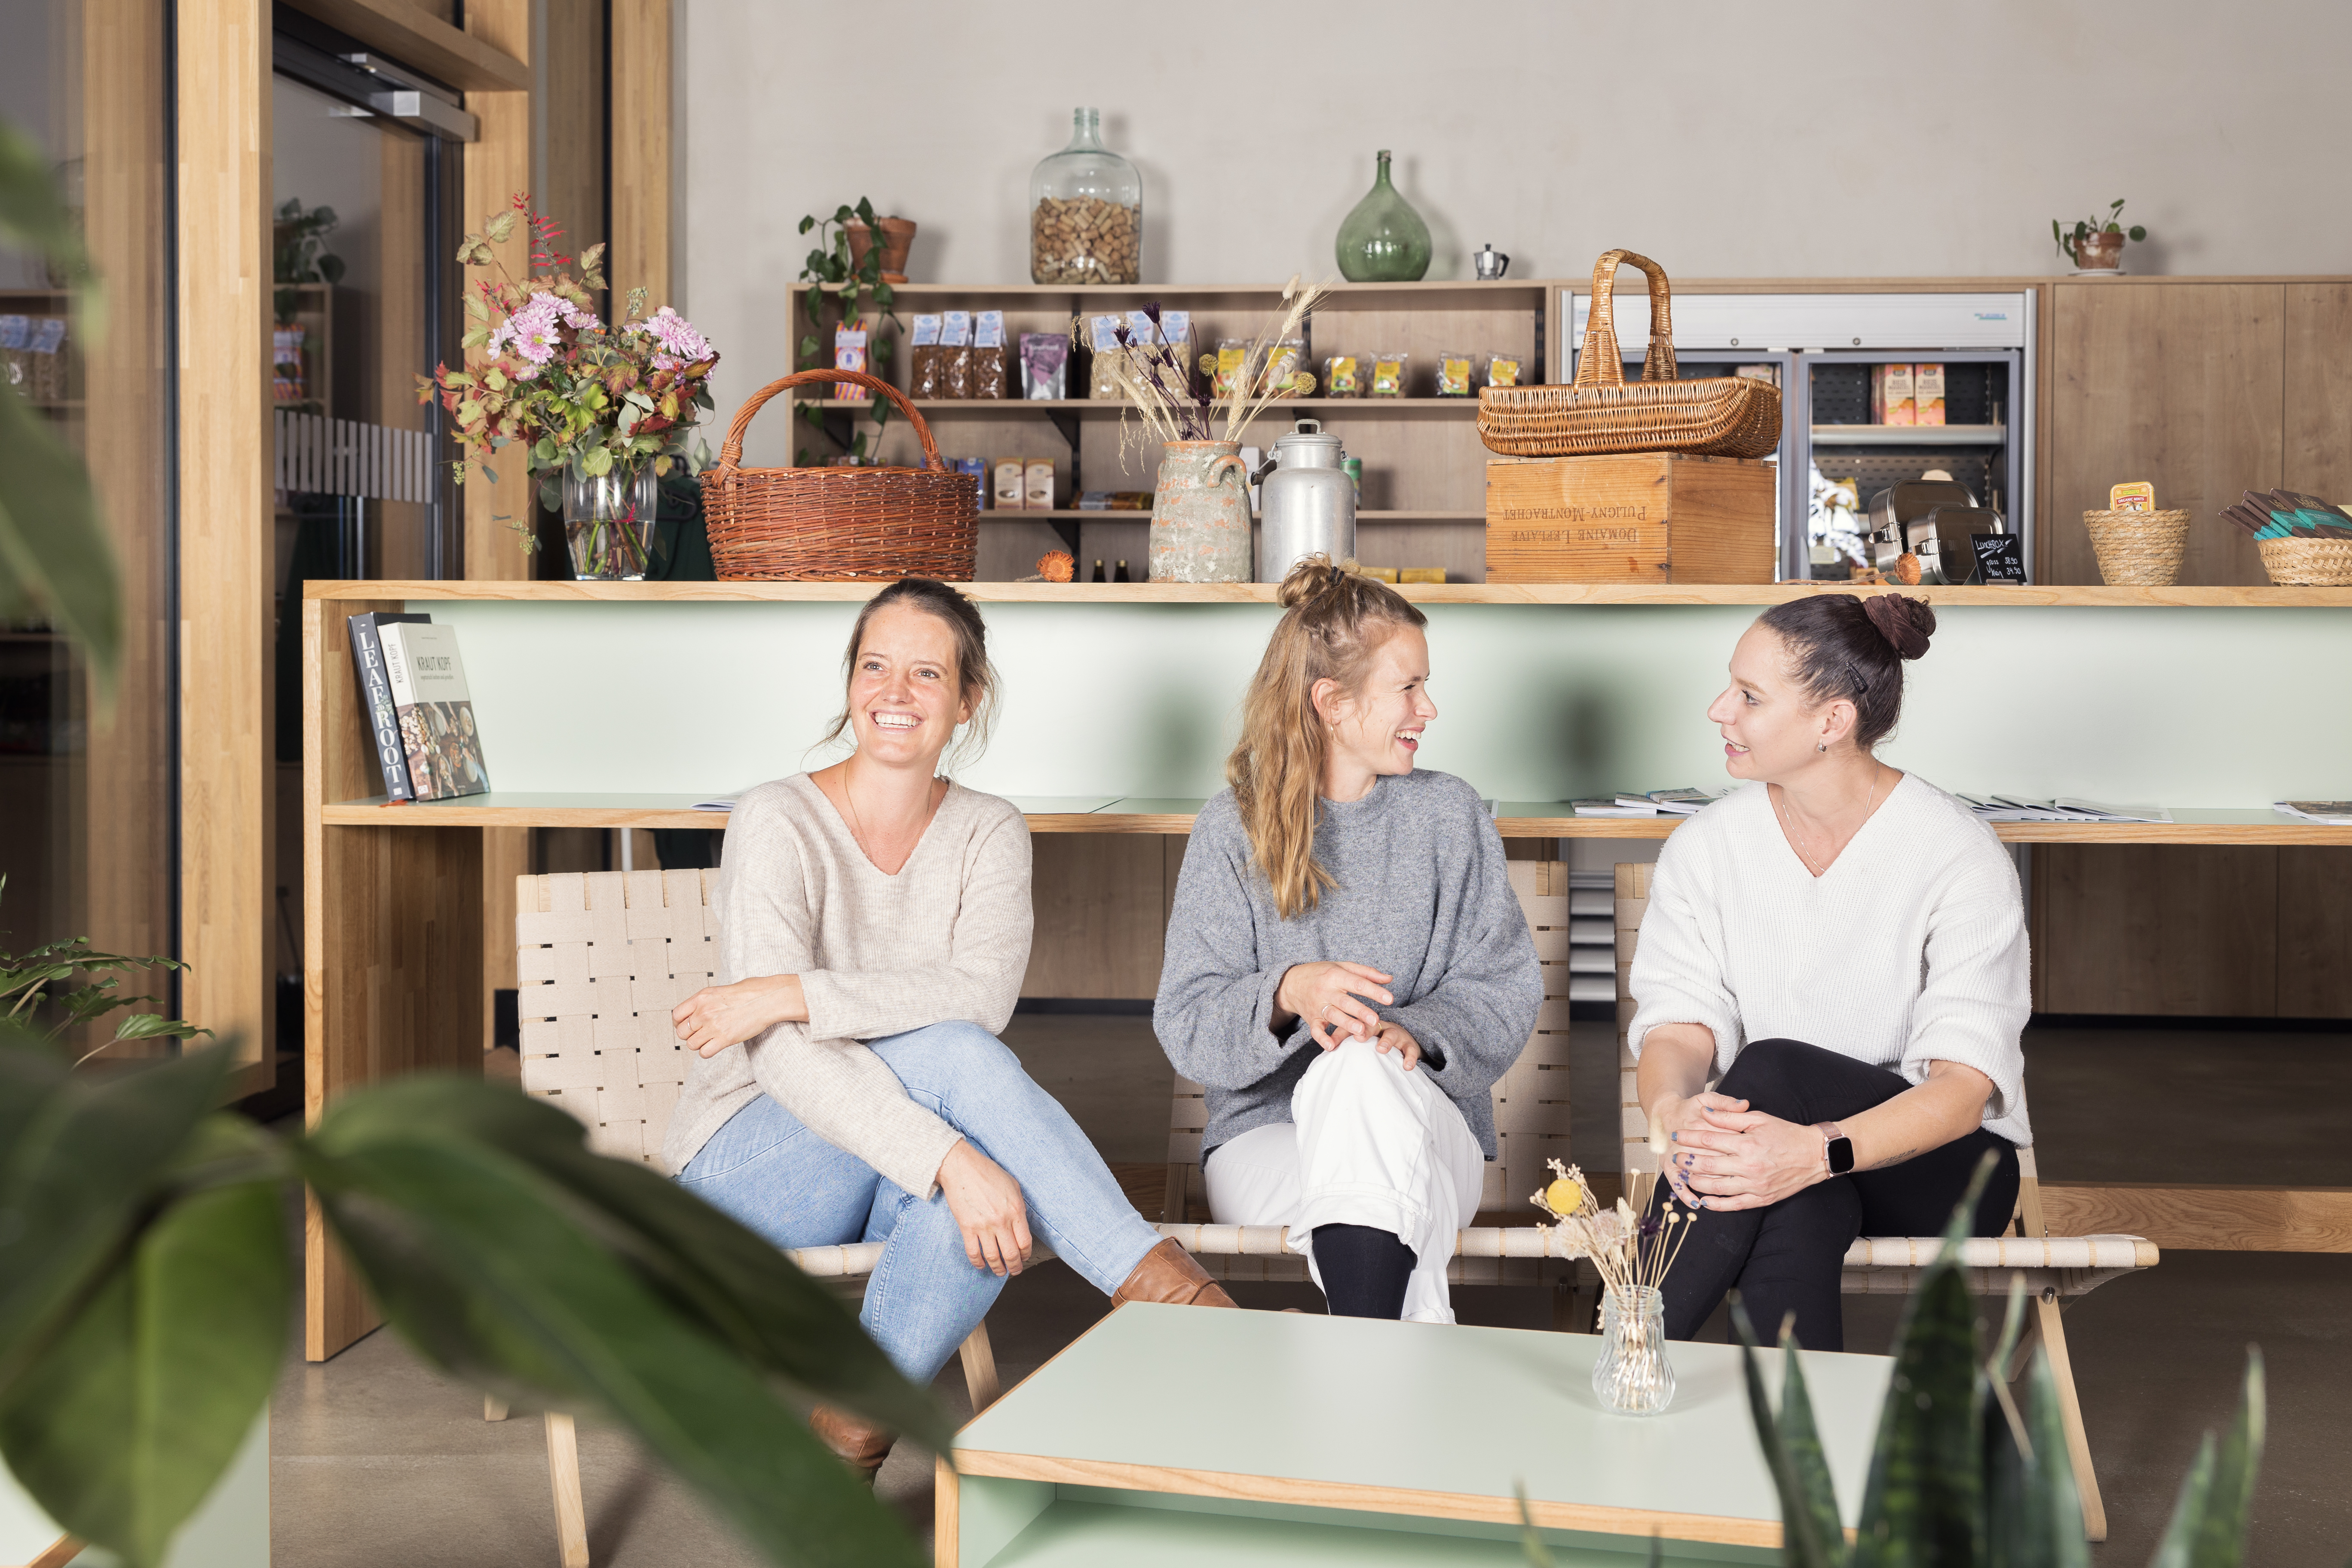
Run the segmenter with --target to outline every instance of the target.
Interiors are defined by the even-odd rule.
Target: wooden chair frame
[[[658,1166],[669,1117],[694,1056],[674,1037],[669,1019],[674,1006],[715,979],[717,921],[709,902],[717,871],[687,869],[530,876],[517,878],[517,938],[523,1090],[553,1102],[586,1124],[590,1147],[598,1152]],[[569,1414],[549,1412],[546,1433],[562,1568],[587,1568],[589,1561],[575,1425]],[[798,1267],[856,1298],[881,1258],[882,1243],[857,1243],[796,1249],[788,1254]],[[1001,1387],[984,1322],[960,1347],[961,1363],[975,1415],[994,1401]],[[486,1398],[485,1419],[505,1419],[506,1405]]]
[[[2053,1237],[2044,1219],[2033,1150],[2020,1149],[2021,1189],[2008,1235],[1964,1242],[1962,1258],[1970,1290],[1979,1295],[2006,1297],[2013,1279],[2021,1276],[2032,1299],[2027,1328],[2006,1374],[2013,1381],[2027,1367],[2035,1346],[2046,1349],[2056,1385],[2072,1466],[2077,1479],[2087,1537],[2095,1542],[2107,1538],[2105,1513],[2094,1468],[2061,1315],[2066,1305],[2111,1279],[2157,1265],[2160,1251],[2146,1238],[2122,1236]],[[1624,1172],[1631,1202],[1645,1207],[1658,1172],[1657,1159],[1648,1146],[1648,1124],[1636,1089],[1636,1066],[1627,1038],[1634,1010],[1629,982],[1654,867],[1643,862],[1615,866],[1619,1061]],[[1841,1289],[1848,1294],[1908,1294],[1919,1270],[1936,1258],[1941,1237],[1858,1237],[1844,1258]]]

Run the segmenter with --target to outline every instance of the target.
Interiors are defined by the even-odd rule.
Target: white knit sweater
[[[1667,839],[1654,872],[1629,982],[1636,1007],[1628,1039],[1637,1058],[1648,1029],[1675,1022],[1705,1026],[1714,1034],[1719,1072],[1749,1039],[1792,1038],[1896,1071],[1916,1085],[1937,1059],[1957,1060],[1986,1074],[1996,1086],[1982,1119],[1988,1131],[2021,1146],[2030,1144],[2020,1035],[2030,1013],[2030,963],[2020,885],[2010,853],[1963,803],[1906,773],[1821,879],[1812,877],[1785,838],[1765,786],[1745,787],[1696,815]]]

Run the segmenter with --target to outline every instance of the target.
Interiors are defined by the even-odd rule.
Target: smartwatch
[[[1832,1176],[1851,1173],[1855,1163],[1852,1140],[1838,1131],[1834,1123],[1829,1123],[1822,1128],[1825,1142],[1824,1153],[1828,1170]]]

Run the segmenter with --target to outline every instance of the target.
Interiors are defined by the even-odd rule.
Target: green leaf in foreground
[[[2231,1427],[2218,1447],[2210,1431],[2205,1436],[2190,1470],[2183,1479],[2168,1529],[2152,1561],[2152,1568],[2238,1568],[2243,1559],[2252,1494],[2259,1468],[2266,1425],[2266,1399],[2263,1363],[2258,1348],[2250,1347],[2241,1404]]]
[[[118,572],[87,471],[14,388],[0,388],[0,615],[8,618],[49,617],[78,643],[88,659],[101,705],[110,701],[120,666],[121,632]]]
[[[1742,1347],[1742,1361],[1751,1415],[1780,1498],[1783,1525],[1782,1562],[1802,1568],[1831,1568],[1845,1559],[1845,1542],[1832,1481],[1813,1417],[1792,1331],[1782,1333],[1784,1384],[1781,1406],[1776,1420],[1765,1390],[1753,1326],[1736,1293],[1730,1306],[1732,1324]]]
[[[12,1472],[46,1510],[70,1532],[107,1547],[138,1568],[161,1563],[175,1531],[219,1480],[266,1405],[283,1352],[289,1291],[279,1184],[264,1179],[198,1191],[168,1205],[76,1317],[0,1402],[0,1447]]]

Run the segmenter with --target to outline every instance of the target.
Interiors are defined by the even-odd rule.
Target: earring
[[[1817,743],[1817,752],[1822,752],[1825,753],[1827,749],[1825,742]]]

